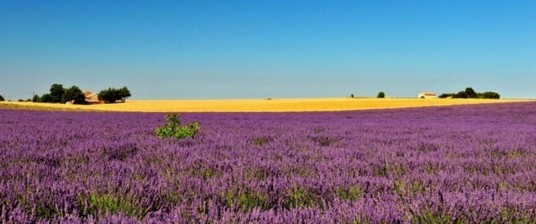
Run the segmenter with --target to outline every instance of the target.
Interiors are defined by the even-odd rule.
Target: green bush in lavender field
[[[200,129],[198,122],[193,122],[185,125],[181,125],[179,115],[174,113],[166,114],[166,125],[158,127],[155,131],[155,135],[161,138],[169,138],[173,137],[177,139],[194,138],[198,134]]]

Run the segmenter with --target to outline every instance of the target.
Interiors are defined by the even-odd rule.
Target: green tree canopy
[[[383,92],[379,92],[377,96],[377,98],[385,98],[385,93]]]
[[[465,94],[467,98],[477,98],[477,94],[474,90],[473,88],[469,87],[467,87],[465,91]]]
[[[130,97],[131,95],[131,94],[127,87],[125,87],[127,86],[123,87],[119,90],[120,92],[120,94],[122,102],[125,102],[126,98]]]
[[[85,99],[85,97],[82,91],[76,86],[71,86],[70,88],[66,89],[65,90],[63,95],[62,96],[62,103],[67,103],[65,102],[73,101],[74,104],[83,104],[87,103]]]
[[[53,84],[50,89],[50,95],[52,99],[51,102],[58,103],[62,101],[62,97],[65,92],[65,89],[64,89],[62,84]]]
[[[98,98],[106,103],[115,103],[118,101],[125,102],[126,98],[130,97],[132,95],[131,94],[127,87],[124,87],[120,89],[111,88],[110,86],[110,88],[103,90],[99,91]]]
[[[470,98],[489,99],[500,99],[500,95],[498,93],[489,91],[488,92],[480,93],[476,92],[473,88],[469,87],[467,87],[464,91],[460,91],[457,93],[445,93],[440,95],[439,97],[442,98],[452,97],[453,98]]]
[[[45,94],[44,94],[40,97],[40,101],[38,102],[43,102],[48,103],[53,102],[53,98],[52,98],[51,94],[47,93]]]

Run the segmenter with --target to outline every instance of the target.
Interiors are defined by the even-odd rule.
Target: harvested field
[[[478,99],[411,99],[407,98],[393,99],[361,98],[313,98],[309,99],[233,99],[225,100],[221,99],[217,100],[129,100],[125,103],[111,104],[81,105],[48,104],[42,103],[20,102],[4,102],[0,104],[0,108],[8,108],[56,110],[81,110],[104,111],[143,112],[292,112],[315,111],[343,111],[377,109],[384,109],[441,106],[477,104],[498,103],[526,101],[529,100],[520,100],[506,99],[500,100]]]

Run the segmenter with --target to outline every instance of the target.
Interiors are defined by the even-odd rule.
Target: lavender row
[[[154,136],[154,129],[163,123],[163,114],[141,113],[91,113],[16,111],[0,110],[0,222],[98,222],[249,223],[354,223],[463,222],[530,222],[536,218],[536,124],[535,103],[512,103],[508,104],[372,111],[308,113],[200,113],[182,115],[184,122],[199,121],[202,130],[194,140],[163,140]]]

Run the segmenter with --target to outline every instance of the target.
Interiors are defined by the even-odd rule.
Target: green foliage
[[[91,215],[95,217],[103,216],[108,213],[115,214],[122,213],[129,217],[143,217],[148,212],[144,209],[137,206],[132,202],[121,197],[115,196],[116,195],[104,194],[91,193],[88,195],[80,196],[78,199],[81,209],[83,216],[87,216]]]
[[[56,103],[57,103],[61,102],[63,94],[65,93],[65,89],[64,89],[62,84],[53,84],[50,89],[50,92],[51,102]]]
[[[429,209],[422,209],[424,210],[420,211],[418,215],[413,216],[412,221],[414,223],[430,223],[439,224],[458,223],[465,223],[464,221],[454,218],[447,214],[437,212],[433,212]]]
[[[41,102],[41,99],[38,95],[34,95],[32,99],[32,102]]]
[[[312,191],[306,188],[300,187],[293,187],[287,191],[287,195],[283,203],[285,208],[288,209],[298,208],[303,207],[312,207],[316,205],[321,205],[321,203],[319,199]]]
[[[478,98],[489,99],[500,99],[500,94],[496,93],[497,92],[493,92],[487,91],[489,92],[480,93],[478,94]]]
[[[264,197],[261,193],[252,191],[248,189],[243,192],[237,193],[231,191],[227,191],[223,193],[223,199],[226,207],[231,208],[237,207],[243,211],[249,211],[255,208],[262,209],[268,209],[269,205]]]
[[[466,92],[464,91],[460,91],[454,95],[454,98],[468,98],[468,96]]]
[[[50,94],[46,93],[48,94],[43,94],[40,98],[38,102],[51,103],[53,102],[53,98],[52,98],[51,94]]]
[[[354,201],[364,194],[361,188],[356,186],[351,186],[347,188],[337,188],[335,192],[337,197],[342,200],[345,200]]]
[[[85,99],[85,97],[82,91],[76,86],[71,86],[70,88],[66,89],[65,90],[63,95],[62,96],[62,103],[65,103],[71,101],[75,101],[72,103],[77,104],[83,104],[87,103]]]
[[[477,93],[473,88],[469,87],[467,87],[464,91],[460,91],[457,93],[444,93],[439,96],[439,98],[450,98],[448,97],[457,98],[469,98],[488,99],[500,99],[500,95],[498,93],[489,91],[487,92],[481,93]]]
[[[127,87],[125,86],[126,87],[121,87],[123,88],[119,89],[120,95],[122,98],[122,102],[124,102],[126,98],[131,97],[131,94]]]
[[[5,101],[4,97],[1,95],[0,96],[0,101]]]
[[[106,103],[115,103],[119,101],[121,102],[125,102],[126,98],[127,98],[131,96],[131,94],[127,87],[125,87],[118,89],[113,88],[109,88],[104,90],[99,91],[98,98]]]
[[[466,94],[467,98],[477,98],[477,94],[474,90],[473,88],[469,87],[467,87],[465,91],[465,96]]]
[[[444,93],[440,95],[439,94],[439,98],[454,98],[455,94],[453,93]]]
[[[385,93],[383,92],[379,92],[377,96],[377,98],[385,98]]]
[[[177,139],[194,138],[198,134],[200,129],[198,122],[194,122],[184,125],[180,125],[179,115],[174,113],[166,114],[166,125],[159,127],[155,130],[155,135],[162,138],[168,138],[173,137]]]

